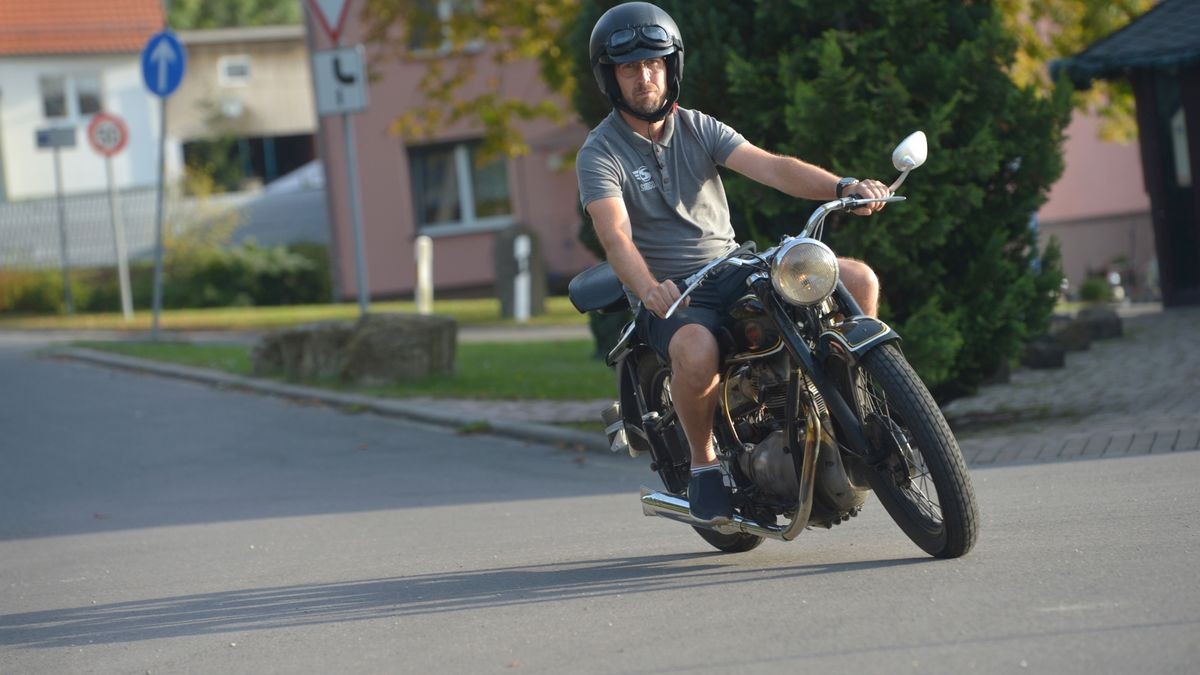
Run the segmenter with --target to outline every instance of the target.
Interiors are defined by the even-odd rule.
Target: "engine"
[[[723,386],[724,396],[723,403],[739,439],[747,451],[740,454],[738,460],[741,470],[766,494],[789,502],[797,498],[799,485],[792,458],[784,452],[785,440],[783,431],[789,374],[787,356],[781,353],[774,356],[751,360],[727,376]]]
[[[744,450],[737,458],[739,468],[767,496],[790,505],[798,498],[800,486],[793,457],[785,452],[785,421],[790,361],[785,352],[751,360],[729,373],[723,385],[723,403]],[[864,481],[848,475],[833,437],[824,402],[812,383],[802,379],[811,394],[808,398],[816,408],[813,412],[824,420],[820,439],[817,481],[818,509],[814,514],[814,524],[823,524],[822,518],[836,522],[840,515],[855,512],[865,498],[867,486]],[[798,424],[799,444],[804,444],[805,424]]]

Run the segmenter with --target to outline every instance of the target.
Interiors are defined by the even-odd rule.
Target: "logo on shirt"
[[[641,191],[646,191],[654,189],[655,186],[652,180],[652,175],[646,166],[642,166],[632,172],[632,174],[639,183],[639,187]]]

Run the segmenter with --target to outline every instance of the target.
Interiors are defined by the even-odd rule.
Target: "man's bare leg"
[[[878,278],[870,267],[861,261],[848,258],[838,258],[840,278],[847,289],[859,304],[865,315],[873,317],[877,316],[879,295],[880,288]]]
[[[671,391],[673,404],[689,443],[693,467],[708,465],[716,462],[716,456],[712,447],[712,423],[717,401],[718,365],[718,346],[715,338],[706,327],[696,324],[689,324],[678,330],[670,341],[669,350],[672,362]]]

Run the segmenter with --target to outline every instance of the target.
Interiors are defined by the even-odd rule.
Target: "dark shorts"
[[[750,291],[744,280],[753,272],[752,268],[727,266],[708,278],[689,297],[689,305],[680,308],[668,319],[662,319],[643,308],[637,316],[637,333],[639,338],[651,346],[665,361],[669,362],[669,345],[672,338],[679,329],[689,324],[701,324],[716,336],[721,328],[731,320],[728,313],[731,306]],[[683,291],[685,287],[680,279],[675,281]]]

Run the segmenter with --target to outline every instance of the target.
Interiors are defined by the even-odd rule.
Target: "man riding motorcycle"
[[[737,247],[718,165],[793,196],[823,201],[854,193],[870,199],[889,195],[881,181],[840,177],[799,159],[771,154],[746,141],[739,133],[707,114],[678,106],[686,50],[677,25],[665,11],[647,2],[630,2],[611,8],[595,23],[590,40],[590,62],[599,88],[612,102],[613,112],[591,131],[576,158],[581,198],[610,264],[628,292],[647,309],[637,315],[638,335],[672,365],[671,398],[690,446],[692,475],[687,488],[691,514],[699,521],[716,525],[731,521],[731,498],[712,444],[712,428],[717,399],[719,348],[715,333],[727,314],[728,307],[744,293],[747,268],[726,268],[687,299],[669,319],[662,318],[682,293],[676,282]],[[880,284],[871,269],[861,261],[839,258],[840,277],[866,314],[875,315]],[[877,203],[854,212],[866,216],[884,207]]]

